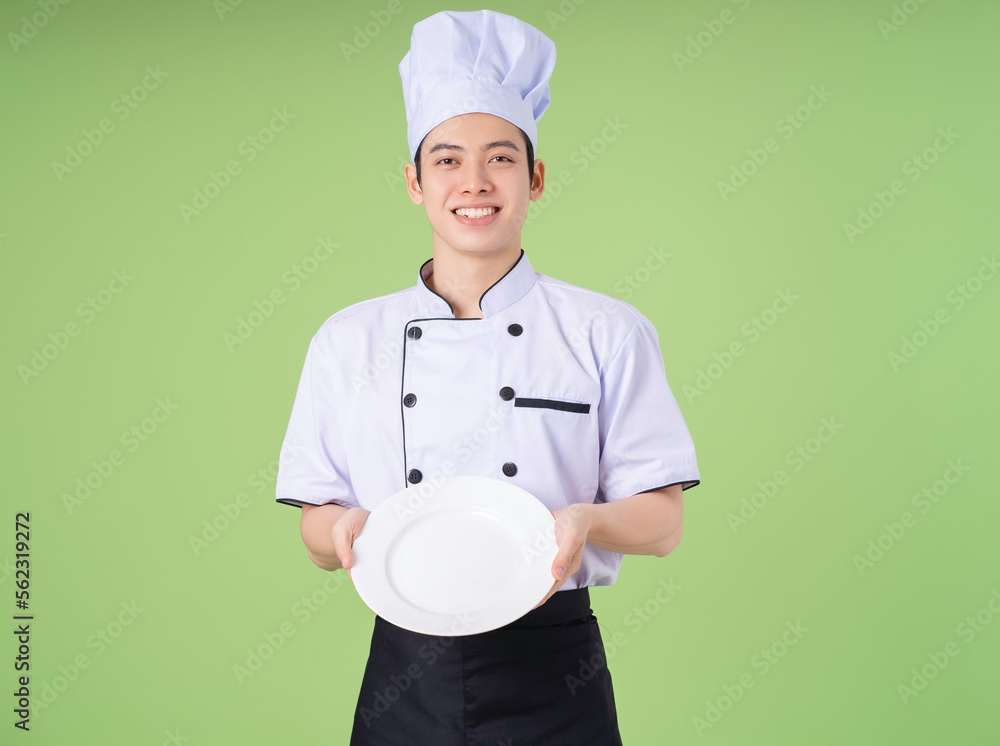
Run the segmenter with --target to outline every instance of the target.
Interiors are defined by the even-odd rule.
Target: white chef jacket
[[[666,379],[657,333],[649,320],[628,303],[535,272],[523,250],[515,265],[480,297],[483,319],[456,319],[449,303],[425,284],[433,269],[433,259],[422,264],[415,287],[351,305],[328,318],[310,341],[283,445],[276,485],[276,501],[293,505],[334,503],[371,510],[400,490],[455,474],[490,477],[522,487],[554,512],[574,503],[608,502],[678,483],[686,490],[700,482],[693,441]],[[587,543],[579,571],[567,580],[564,589],[613,584],[623,556]]]

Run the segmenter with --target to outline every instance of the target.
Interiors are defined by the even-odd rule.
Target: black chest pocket
[[[545,409],[549,409],[580,414],[589,414],[590,410],[590,404],[557,399],[545,398],[534,398],[516,397],[514,400],[514,407]]]

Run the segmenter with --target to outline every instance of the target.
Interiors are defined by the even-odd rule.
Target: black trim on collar
[[[525,252],[521,247],[519,257],[506,273],[488,288],[484,292],[481,296],[478,304],[481,311],[483,311],[482,306],[482,302],[491,289],[504,279],[517,265],[521,260]]]
[[[455,316],[455,312],[449,301],[441,295],[432,289],[431,289],[423,275],[423,268],[433,261],[433,257],[424,262],[419,269],[418,274],[420,281],[428,291],[440,298],[447,304],[449,309],[452,313],[453,317]]]

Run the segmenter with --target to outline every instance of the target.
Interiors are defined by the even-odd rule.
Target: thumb
[[[370,512],[362,509],[354,509],[348,516],[348,520],[344,530],[346,535],[341,543],[338,555],[341,559],[342,566],[346,569],[350,568],[353,564],[354,554],[352,548],[354,542],[362,530]]]
[[[568,549],[560,548],[553,561],[552,568],[552,574],[555,579],[561,579],[565,573],[571,558],[567,556],[569,552]]]

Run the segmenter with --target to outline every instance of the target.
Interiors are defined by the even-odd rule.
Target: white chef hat
[[[536,28],[512,16],[488,10],[466,12],[441,11],[415,24],[411,37],[411,47],[399,65],[403,88],[409,150],[414,159],[424,137],[441,122],[464,113],[481,112],[496,115],[520,127],[537,151],[537,123],[550,104],[548,81],[554,69],[556,52],[554,43]]]

